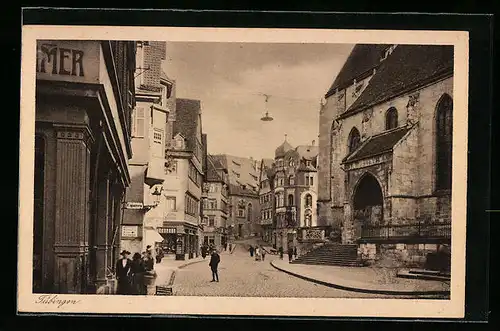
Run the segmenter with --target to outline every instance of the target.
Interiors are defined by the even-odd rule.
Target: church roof
[[[410,129],[407,126],[388,131],[375,135],[371,137],[365,142],[355,151],[344,159],[343,162],[351,162],[391,151],[395,144],[403,138]]]
[[[441,77],[445,77],[453,72],[453,46],[433,45],[398,45],[390,56],[385,60],[381,64],[363,92],[346,111],[342,116],[367,108],[408,91],[412,90]]]
[[[293,147],[285,140],[280,146],[276,148],[275,153],[275,158],[279,158],[285,156],[285,154],[289,151],[293,149]]]
[[[352,84],[354,79],[362,77],[364,73],[368,74],[372,72],[375,67],[379,65],[382,53],[389,45],[371,44],[356,44],[350,54],[327,93],[326,97],[334,94],[336,89],[343,89]]]

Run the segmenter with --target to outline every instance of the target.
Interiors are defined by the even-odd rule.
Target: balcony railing
[[[427,224],[415,224],[393,225],[379,225],[375,226],[371,225],[362,227],[361,236],[364,239],[373,238],[380,239],[403,238],[412,238],[433,239],[431,238],[447,239],[451,239],[451,223],[437,223]]]

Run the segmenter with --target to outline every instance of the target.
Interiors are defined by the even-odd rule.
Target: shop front
[[[123,95],[129,96],[129,90],[133,90],[133,73],[136,64],[128,61],[123,57],[132,53],[134,46],[126,42],[113,43],[106,41],[83,41],[37,40],[36,113],[35,131],[34,246],[33,292],[38,293],[55,293],[68,294],[95,293],[113,279],[114,261],[118,258],[121,232],[120,228],[125,190],[130,183],[130,177],[127,161],[131,157],[129,104],[122,99]],[[118,60],[124,71],[119,73],[119,81],[114,64]],[[133,96],[129,101],[133,105]]]
[[[158,228],[158,231],[163,238],[162,244],[168,254],[175,254],[175,260],[181,260],[191,259],[198,256],[198,249],[199,243],[198,226],[184,221],[164,221],[162,227]]]

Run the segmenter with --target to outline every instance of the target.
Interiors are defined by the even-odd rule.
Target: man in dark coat
[[[211,282],[219,282],[218,271],[218,265],[220,262],[220,257],[216,250],[213,250],[212,252],[210,261],[209,266],[211,267],[212,275],[213,278]]]
[[[290,246],[288,249],[288,254],[289,262],[291,262],[293,258],[293,248]]]
[[[128,257],[130,254],[130,252],[123,250],[121,253],[122,258],[118,259],[116,265],[117,289],[117,294],[126,295],[131,294],[131,286],[130,281],[132,261]]]
[[[254,247],[252,246],[251,245],[249,249],[250,253],[250,256],[253,257],[254,253]]]

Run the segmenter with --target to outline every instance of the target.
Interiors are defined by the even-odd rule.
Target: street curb
[[[167,286],[171,286],[170,287],[174,285],[175,277],[176,279],[177,269],[181,269],[194,264],[202,262],[206,260],[200,260],[198,261],[192,261],[179,266],[175,269],[173,270],[169,281]]]
[[[270,265],[278,270],[293,276],[315,283],[329,287],[343,290],[361,293],[375,294],[392,295],[450,295],[450,291],[400,291],[382,290],[378,290],[359,288],[345,286],[323,281],[312,278],[292,272],[283,268],[276,266],[271,260]]]

